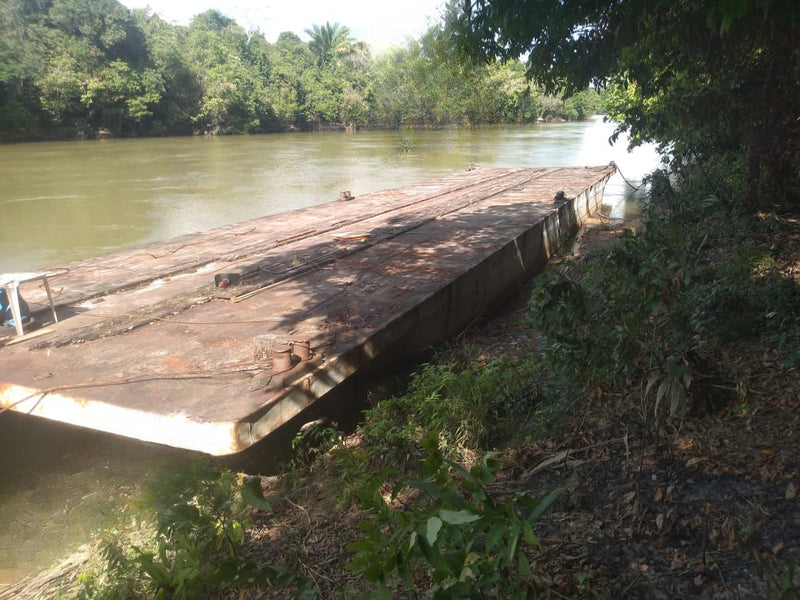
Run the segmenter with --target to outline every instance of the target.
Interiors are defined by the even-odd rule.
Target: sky
[[[308,36],[303,32],[315,25],[338,22],[349,28],[354,39],[367,42],[374,51],[380,51],[401,43],[408,37],[417,37],[426,30],[428,26],[438,22],[445,4],[443,0],[319,0],[119,0],[129,8],[149,8],[168,22],[184,25],[188,24],[194,15],[210,9],[216,9],[248,30],[258,29],[273,43],[282,31],[292,31],[307,41]]]

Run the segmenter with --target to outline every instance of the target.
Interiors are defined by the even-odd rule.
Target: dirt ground
[[[560,485],[566,492],[548,511],[536,531],[541,545],[527,552],[535,575],[530,587],[542,598],[718,598],[722,599],[797,598],[800,588],[800,452],[800,379],[796,370],[781,368],[769,348],[735,347],[720,349],[718,361],[738,365],[749,387],[737,403],[724,406],[715,413],[686,418],[676,430],[655,433],[645,422],[637,395],[585,404],[559,433],[507,452],[508,467],[491,487],[499,498],[518,491],[543,494]],[[335,477],[316,471],[285,496],[268,518],[262,518],[250,532],[250,550],[265,560],[286,559],[315,584],[321,598],[350,598],[367,591],[344,567],[349,559],[345,544],[360,537],[358,512],[335,506]],[[499,315],[473,325],[464,335],[485,360],[502,355],[522,356],[534,341],[524,321],[530,287],[524,287]],[[596,219],[578,237],[571,254],[561,260],[600,260],[624,224]]]

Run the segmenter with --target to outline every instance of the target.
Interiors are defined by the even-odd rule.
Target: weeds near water
[[[428,452],[421,470],[422,479],[405,481],[396,486],[388,500],[380,494],[378,484],[363,494],[362,504],[372,517],[361,526],[365,537],[347,546],[354,554],[348,568],[377,585],[376,598],[391,598],[395,589],[403,585],[414,592],[421,586],[438,598],[490,597],[526,598],[536,589],[536,580],[524,549],[539,544],[533,528],[540,517],[559,496],[559,489],[541,500],[521,493],[502,503],[497,503],[486,491],[500,465],[490,454],[469,470],[443,457],[433,434],[422,442]]]
[[[301,429],[292,440],[291,445],[294,455],[289,465],[290,470],[305,470],[310,468],[321,458],[341,443],[344,436],[335,423],[330,425],[323,425],[315,424],[305,429]]]
[[[181,474],[162,479],[154,484],[147,502],[152,511],[152,518],[124,529],[109,530],[100,535],[97,544],[102,565],[79,574],[80,587],[79,598],[89,600],[128,598],[184,599],[202,597],[212,593],[263,586],[272,589],[294,588],[296,593],[302,594],[308,586],[288,569],[279,565],[265,565],[243,556],[242,549],[248,524],[248,509],[270,510],[270,504],[262,495],[260,479],[250,478],[240,481],[232,473],[214,470],[188,470]]]
[[[414,146],[413,142],[410,137],[404,136],[400,136],[398,143],[398,150],[400,154],[406,154],[410,152]]]
[[[710,410],[733,401],[743,385],[736,372],[717,372],[712,355],[725,343],[756,340],[780,347],[788,366],[797,363],[800,332],[800,289],[796,281],[784,271],[780,257],[793,249],[782,248],[772,241],[775,229],[781,225],[769,218],[756,222],[736,213],[731,206],[686,173],[682,189],[676,188],[664,174],[653,175],[650,203],[644,213],[644,223],[638,231],[625,231],[606,260],[577,265],[570,264],[537,279],[529,304],[532,322],[549,340],[542,355],[550,372],[594,395],[606,390],[641,386],[644,418],[658,424],[679,422],[689,412]]]
[[[461,369],[449,364],[428,364],[412,375],[407,393],[385,400],[366,412],[364,425],[361,429],[364,444],[374,465],[418,464],[424,452],[420,443],[434,433],[447,457],[461,458],[472,453],[489,450],[507,443],[524,428],[525,423],[534,421],[538,404],[537,379],[539,368],[533,361],[521,361],[496,360],[484,365],[475,364]]]

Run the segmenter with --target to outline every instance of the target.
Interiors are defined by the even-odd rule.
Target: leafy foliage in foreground
[[[260,480],[254,477],[239,484],[235,475],[228,472],[204,469],[187,471],[154,483],[150,498],[146,502],[153,514],[153,521],[130,529],[106,532],[99,540],[100,554],[106,564],[94,570],[87,570],[78,577],[82,587],[79,597],[88,600],[110,600],[128,598],[185,599],[201,597],[208,593],[264,586],[279,590],[291,586],[299,598],[308,587],[285,567],[261,564],[241,554],[248,525],[247,506],[269,511],[270,503],[263,498]]]
[[[361,500],[372,517],[361,525],[365,538],[347,546],[355,554],[348,568],[378,584],[377,598],[391,598],[393,589],[402,582],[409,590],[427,589],[436,598],[496,597],[525,598],[534,587],[534,576],[523,548],[525,544],[535,546],[538,542],[532,526],[561,493],[558,489],[540,501],[521,493],[502,503],[495,502],[485,487],[491,483],[500,464],[489,455],[479,464],[468,470],[442,456],[436,444],[435,436],[431,436],[423,443],[429,452],[421,472],[425,479],[405,481],[396,486],[388,503],[379,492],[380,481]]]
[[[495,360],[485,364],[471,363],[466,368],[456,356],[470,351],[453,348],[412,375],[405,392],[383,399],[365,413],[365,420],[349,443],[331,428],[303,431],[293,445],[302,451],[302,459],[294,465],[309,474],[319,473],[336,487],[337,511],[357,506],[363,535],[347,546],[351,554],[347,569],[362,577],[359,589],[371,583],[370,596],[389,597],[394,593],[431,594],[438,598],[487,597],[524,597],[536,587],[538,579],[527,558],[526,550],[537,543],[533,526],[558,495],[558,491],[542,499],[522,492],[499,495],[489,491],[502,464],[492,449],[504,450],[526,436],[537,434],[560,415],[564,406],[538,406],[539,399],[550,395],[537,366],[533,361]]]
[[[347,568],[375,586],[369,597],[387,598],[404,593],[432,595],[436,598],[492,597],[525,598],[536,589],[538,578],[525,553],[538,542],[533,528],[544,511],[558,498],[558,490],[542,499],[522,492],[513,493],[501,499],[488,491],[502,465],[491,449],[504,449],[552,423],[564,408],[538,404],[548,393],[540,368],[532,361],[495,360],[485,364],[471,363],[459,366],[454,350],[411,375],[405,392],[382,400],[367,411],[356,435],[358,445],[330,445],[337,438],[330,429],[314,434],[305,431],[297,447],[315,439],[331,451],[325,455],[316,455],[326,474],[335,476],[340,503],[344,492],[347,506],[354,499],[365,518],[361,525],[362,537],[347,545],[351,555]]]
[[[775,215],[753,220],[733,212],[704,184],[705,176],[673,186],[665,175],[656,173],[643,227],[635,232],[628,230],[605,260],[579,266],[568,265],[537,280],[530,302],[532,321],[549,337],[544,359],[551,370],[589,390],[600,391],[642,383],[644,412],[650,417],[678,419],[692,410],[707,411],[746,395],[746,387],[738,372],[718,372],[711,354],[725,344],[756,340],[767,346],[779,347],[789,367],[796,367],[800,356],[800,291],[796,280],[784,270],[779,258],[787,249],[772,244],[770,229],[782,226]]]
[[[513,418],[523,420],[535,410],[535,386],[536,368],[533,362],[517,363],[497,360],[485,365],[473,365],[459,370],[450,365],[426,365],[418,372],[413,374],[406,394],[382,402],[366,414],[367,425],[364,429],[365,440],[372,448],[384,445],[393,446],[407,453],[415,453],[410,444],[419,445],[423,439],[435,433],[443,446],[456,452],[460,449],[480,450],[490,448],[508,439],[512,432],[504,429]]]
[[[340,466],[345,472],[344,478],[357,489],[364,484],[364,474],[399,473],[419,468],[428,452],[425,447],[426,440],[435,439],[446,457],[466,464],[477,455],[503,448],[546,429],[560,418],[572,398],[571,390],[552,386],[541,365],[532,360],[497,359],[484,364],[477,363],[461,366],[449,361],[427,364],[411,376],[406,393],[384,399],[365,412],[364,423],[359,430],[362,443],[356,448],[349,448],[341,454]]]

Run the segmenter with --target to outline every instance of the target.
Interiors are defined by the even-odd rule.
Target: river
[[[604,209],[609,216],[621,218],[636,207],[630,200],[643,175],[658,166],[658,156],[651,146],[627,154],[624,139],[613,147],[607,142],[615,127],[596,118],[583,122],[433,131],[296,133],[242,137],[203,137],[39,143],[0,145],[0,272],[36,270],[126,247],[333,200],[346,189],[355,195],[399,186],[464,169],[471,165],[518,167],[602,165],[615,161],[622,171],[607,183]],[[182,452],[6,413],[0,419],[0,585],[44,566],[90,539],[93,530],[113,523],[120,509],[137,496],[140,484],[157,472],[194,458]]]
[[[637,180],[654,165],[653,149],[642,149],[630,156],[621,142],[612,148],[607,140],[615,128],[598,117],[585,122],[431,131],[391,132],[386,131],[303,133],[252,136],[160,138],[0,145],[0,272],[36,270],[122,248],[329,201],[347,189],[355,195],[400,186],[467,168],[471,165],[518,167],[599,165],[614,160],[628,179]],[[609,192],[615,191],[620,179],[609,186]]]

